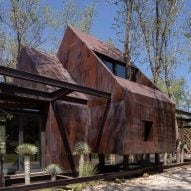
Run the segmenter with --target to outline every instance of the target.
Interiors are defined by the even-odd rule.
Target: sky
[[[116,12],[117,8],[115,5],[106,4],[104,0],[97,0],[96,9],[96,14],[91,32],[97,39],[103,40],[105,41],[111,38],[115,44],[116,47],[122,50],[123,48],[122,44],[120,43],[119,42],[118,38],[114,29],[112,29],[112,25],[114,21],[114,17],[116,16]],[[182,61],[182,65],[178,68],[177,72],[177,76],[180,77],[184,76],[191,90],[191,73],[189,73],[189,67],[190,61],[189,61],[183,57],[182,58],[178,58]],[[61,2],[64,0],[43,0],[45,4],[49,4],[48,5],[53,7],[56,9],[60,9],[61,7]],[[136,61],[136,66],[142,70],[148,77],[151,77],[151,73],[147,64],[137,63]],[[85,5],[90,4],[94,1],[91,0],[74,0],[79,6],[83,8]],[[183,8],[186,15],[188,11],[191,11],[191,0],[185,0],[185,5]],[[185,15],[181,15],[183,16],[179,17],[178,22],[179,24],[183,23],[185,19]],[[184,47],[187,49],[191,48],[191,47]]]

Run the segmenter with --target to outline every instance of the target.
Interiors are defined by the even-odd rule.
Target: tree
[[[55,23],[54,34],[55,34],[52,38],[52,42],[54,46],[52,51],[50,52],[56,52],[64,33],[68,25],[70,25],[79,29],[83,32],[90,34],[92,26],[95,15],[96,7],[96,1],[92,1],[94,2],[91,4],[86,5],[84,8],[79,7],[79,5],[73,0],[64,0],[62,6],[63,8],[56,13],[58,14],[55,14]]]
[[[166,86],[163,80],[159,80],[158,82],[158,86],[162,92],[163,92],[168,95],[169,90],[170,91],[171,97],[176,104],[176,108],[179,109],[183,108],[185,104],[185,98],[187,94],[186,91],[187,87],[186,82],[184,78],[176,78],[175,80],[174,78],[172,85],[170,89]]]
[[[174,70],[177,52],[177,44],[174,44],[178,41],[171,35],[176,33],[176,23],[178,14],[181,7],[181,1],[176,0],[172,0],[168,1],[160,0],[151,1],[145,0],[147,1],[137,1],[136,6],[136,11],[138,15],[139,26],[140,26],[142,32],[144,45],[146,49],[147,57],[148,62],[151,69],[153,80],[154,83],[157,84],[161,77],[163,79],[168,89],[170,89],[171,85],[169,78],[170,70]],[[171,96],[170,91],[169,92],[169,96]]]
[[[182,105],[182,109],[188,112],[191,112],[191,91],[189,90],[187,90],[184,95],[183,104]]]
[[[83,8],[80,8],[77,3],[73,0],[65,0],[63,4],[63,8],[59,14],[60,19],[57,19],[60,25],[62,33],[64,32],[68,25],[70,25],[76,27],[83,31],[83,32],[90,33],[91,28],[93,23],[93,19],[95,15],[95,9],[96,5],[95,1],[91,4],[87,5]]]
[[[179,47],[177,41],[178,30],[176,29],[177,23],[177,18],[181,8],[182,1],[174,0],[157,0],[153,1],[149,0],[128,0],[130,1],[122,0],[115,0],[116,5],[121,4],[120,10],[118,15],[121,15],[122,20],[125,25],[125,29],[121,29],[121,25],[117,22],[121,19],[118,17],[116,21],[118,28],[122,31],[125,36],[125,40],[123,41],[125,48],[125,60],[127,71],[127,76],[129,80],[131,76],[131,65],[133,52],[136,49],[131,49],[133,40],[132,41],[132,37],[136,37],[139,33],[139,39],[141,39],[141,43],[139,43],[139,47],[141,47],[141,54],[144,61],[148,64],[152,74],[152,78],[153,82],[157,85],[160,83],[165,84],[165,88],[166,92],[171,99],[173,96],[173,87],[177,86],[174,82],[176,78],[175,73],[176,68],[179,63],[177,57],[179,51]]]
[[[140,53],[140,30],[138,27],[138,23],[137,16],[135,10],[135,0],[114,0],[112,1],[108,1],[108,3],[112,3],[116,4],[118,8],[117,12],[117,16],[114,18],[114,22],[113,27],[116,31],[116,34],[119,35],[120,42],[122,42],[124,46],[124,59],[126,67],[126,73],[127,79],[131,80],[132,74],[131,70],[132,64],[139,57]]]
[[[16,62],[20,55],[21,48],[24,46],[30,46],[36,48],[43,44],[46,41],[43,37],[43,33],[45,29],[49,26],[50,22],[50,10],[46,7],[41,7],[40,0],[9,0],[9,2],[5,1],[2,1],[1,6],[2,7],[1,12],[0,23],[3,27],[1,29],[6,35],[6,39],[5,48],[8,55],[8,64],[11,64],[15,66]],[[49,16],[46,15],[49,14]]]
[[[22,144],[18,146],[17,147],[15,152],[18,154],[20,154],[24,156],[24,163],[25,179],[25,183],[26,185],[30,184],[30,156],[33,155],[37,154],[38,150],[38,149],[35,145],[29,144]]]
[[[185,51],[188,57],[189,62],[191,58],[190,50],[191,40],[191,14],[189,10],[189,15],[188,13],[186,20],[185,18],[184,29],[184,35],[186,39],[187,45],[186,43],[186,47],[184,51]],[[191,63],[190,65],[190,72],[191,70]],[[189,49],[188,47],[189,45]]]
[[[95,10],[96,6],[95,1],[93,4],[89,5],[86,6],[84,10],[84,12],[82,12],[82,16],[81,16],[82,18],[78,25],[78,27],[81,31],[87,33],[88,35],[91,31],[91,28],[93,24],[93,20],[95,15]]]

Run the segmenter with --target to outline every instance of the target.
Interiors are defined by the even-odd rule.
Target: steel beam
[[[28,88],[22,87],[17,86],[4,83],[0,83],[0,86],[1,94],[5,94],[5,95],[7,94],[12,95],[21,96],[21,94],[23,94],[26,96],[24,97],[29,96],[29,98],[35,98],[35,97],[41,100],[42,99],[49,101],[51,97],[48,92],[36,90]]]
[[[64,101],[68,101],[77,103],[82,104],[87,104],[87,100],[84,100],[84,99],[67,96],[67,94],[71,93],[73,91],[66,89],[60,89],[54,92],[50,93],[43,91],[36,90],[28,88],[20,87],[13,85],[2,83],[0,83],[0,94],[1,92],[0,98],[4,98],[4,100],[8,96],[20,98],[20,100],[23,96],[23,98],[44,101],[48,102],[55,101],[59,99]],[[13,100],[12,98],[11,100]]]
[[[104,130],[105,124],[109,110],[111,102],[111,99],[107,99],[107,102],[105,107],[103,116],[100,124],[100,128],[99,129],[97,138],[94,150],[96,151],[94,152],[99,152],[99,147],[101,140]]]
[[[61,98],[72,92],[71,90],[65,89],[60,89],[56,91],[55,91],[49,95],[53,98],[52,99],[51,101],[56,101],[54,100],[63,99]]]
[[[34,82],[42,84],[49,85],[55,87],[68,89],[72,91],[75,91],[91,95],[106,98],[110,98],[111,96],[111,94],[90,88],[66,82],[54,79],[47,77],[34,74],[10,68],[2,66],[0,66],[0,74],[3,75],[13,77],[20,79]]]

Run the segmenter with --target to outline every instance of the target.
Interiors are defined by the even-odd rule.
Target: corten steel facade
[[[170,152],[174,150],[175,142],[175,104],[155,86],[139,69],[134,66],[132,68],[132,81],[124,79],[113,74],[106,65],[105,60],[118,63],[123,67],[124,63],[122,54],[119,50],[77,30],[69,26],[66,31],[57,54],[57,57],[52,55],[41,52],[31,48],[24,48],[21,53],[16,69],[48,77],[55,79],[64,81],[111,94],[111,100],[107,97],[96,95],[79,93],[69,90],[59,92],[56,87],[52,87],[46,84],[41,84],[20,80],[13,81],[20,86],[48,92],[56,91],[57,99],[45,103],[41,102],[42,106],[44,125],[42,130],[41,151],[42,159],[44,166],[53,163],[58,163],[65,169],[71,169],[75,172],[75,157],[73,157],[74,144],[79,141],[86,141],[92,149],[92,152],[104,154],[133,154],[156,153]],[[36,97],[40,99],[40,94]]]
[[[169,152],[173,151],[175,143],[175,105],[168,97],[161,92],[137,69],[134,78],[134,82],[117,77],[105,66],[103,61],[100,59],[99,54],[123,63],[123,58],[121,55],[120,51],[98,40],[75,29],[70,27],[66,31],[57,55],[59,59],[75,81],[82,85],[105,91],[110,92],[112,97],[110,106],[104,126],[103,133],[100,140],[99,147],[95,148],[97,138],[100,128],[100,122],[103,116],[105,106],[101,103],[103,102],[89,96],[90,124],[88,127],[88,142],[92,148],[98,149],[95,152],[104,153],[131,154],[140,153],[154,153]],[[149,135],[144,135],[147,130]]]

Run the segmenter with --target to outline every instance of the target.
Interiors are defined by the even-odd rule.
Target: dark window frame
[[[121,61],[116,60],[104,55],[99,53],[95,51],[95,53],[102,61],[106,67],[115,75],[122,78],[127,79],[127,74],[126,70],[125,63],[119,62]],[[123,67],[124,67],[125,71],[125,78],[118,75],[117,74],[117,65],[119,65]],[[138,71],[138,68],[135,66],[130,67],[132,68],[132,77],[131,81],[135,81],[136,83],[136,75]],[[113,67],[112,68],[112,72],[110,69],[105,63],[106,62],[107,62],[111,63]]]
[[[152,142],[153,140],[153,121],[146,120],[142,120],[142,127],[143,131],[142,129],[143,134],[142,132],[142,138],[144,142]]]

